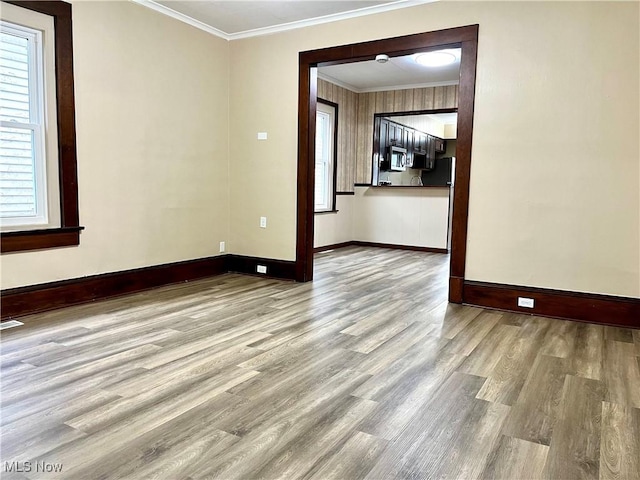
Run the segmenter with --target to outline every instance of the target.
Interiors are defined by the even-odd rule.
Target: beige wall
[[[337,213],[333,213],[315,214],[314,247],[317,247],[337,244],[354,240],[353,227],[354,195],[338,195],[336,198],[336,205]]]
[[[445,124],[444,131],[444,139],[453,139],[457,138],[457,124]]]
[[[447,249],[448,212],[449,202],[449,188],[402,188],[398,189],[386,188],[356,187],[353,218],[354,240],[382,243]]]
[[[73,4],[73,22],[80,221],[85,227],[79,247],[2,255],[2,288],[14,287],[215,255],[219,252],[219,241],[229,241],[228,108],[228,43],[222,40],[131,2],[82,2]]]
[[[226,238],[233,253],[291,260],[295,258],[298,51],[478,23],[480,24],[466,277],[475,280],[640,297],[640,216],[639,87],[638,2],[450,2],[446,1],[228,43],[129,2],[74,3],[74,31],[81,221],[86,227],[80,247],[2,255],[2,284],[5,288],[217,254],[218,241]],[[257,131],[268,131],[269,141],[256,142]],[[268,229],[259,229],[259,216],[268,216]]]
[[[440,2],[262,37],[231,42],[230,138],[232,246],[236,253],[292,260],[295,256],[295,243],[298,51],[478,23],[480,27],[474,129],[467,264],[467,277],[474,280],[633,296],[640,296],[640,224],[638,120],[639,86],[638,4],[634,2]],[[268,130],[270,140],[259,145],[254,140],[257,131]],[[259,229],[259,215],[269,216],[269,229]]]
[[[391,189],[363,187],[355,187],[355,196],[337,196],[338,213],[315,215],[314,247],[330,245],[356,240],[369,242],[438,248],[447,248],[448,211],[449,205],[449,188],[441,188]]]

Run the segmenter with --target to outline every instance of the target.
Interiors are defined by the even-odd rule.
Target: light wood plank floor
[[[302,284],[232,274],[26,318],[25,325],[2,335],[2,401],[1,464],[3,478],[127,479],[131,478],[200,479],[259,479],[288,478],[339,479],[441,478],[462,479],[640,479],[640,331],[511,314],[446,304],[448,256],[382,249],[350,248],[317,255],[316,281]],[[31,472],[7,473],[7,463],[33,461]],[[36,461],[62,464],[62,472],[36,472]]]

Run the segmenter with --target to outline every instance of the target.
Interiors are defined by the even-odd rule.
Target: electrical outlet
[[[267,217],[260,217],[260,228],[267,228]]]
[[[219,250],[221,254],[222,253],[225,252],[225,242],[223,241],[221,241],[219,246]]]
[[[518,305],[519,307],[530,308],[534,308],[534,299],[530,298],[522,297],[518,297]]]
[[[257,139],[260,140],[267,140],[268,137],[267,132],[258,132],[257,135]]]
[[[257,265],[256,269],[257,271],[257,273],[266,274],[267,272],[267,267],[263,265]]]

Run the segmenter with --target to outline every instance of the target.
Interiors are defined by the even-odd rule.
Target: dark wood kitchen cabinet
[[[410,128],[404,127],[403,130],[403,148],[406,148],[408,152],[412,152],[413,134],[414,130]]]
[[[436,144],[435,139],[437,138],[427,134],[425,140],[424,149],[419,152],[414,152],[413,157],[413,169],[432,170],[435,165],[436,154],[435,149]]]
[[[402,126],[393,122],[388,122],[388,146],[402,146],[404,130]]]
[[[434,159],[437,152],[437,138],[433,136],[429,135],[428,138],[427,156]]]
[[[427,151],[427,142],[428,134],[416,131],[414,133],[414,146],[413,151],[418,153]]]
[[[434,168],[437,154],[444,153],[446,145],[445,140],[382,117],[376,117],[374,121],[374,159],[378,159],[380,163],[374,170],[373,184],[377,184],[377,173],[385,160],[390,146],[402,147],[407,150],[406,160],[408,168],[430,170]]]

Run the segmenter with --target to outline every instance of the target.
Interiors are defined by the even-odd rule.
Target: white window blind
[[[327,188],[328,161],[329,163],[327,145],[329,115],[323,112],[317,112],[316,126],[317,130],[316,135],[316,149],[315,172],[315,205],[316,209],[327,209]]]
[[[333,156],[333,141],[334,119],[335,112],[334,108],[323,104],[318,104],[318,108],[316,120],[315,185],[315,211],[327,211],[333,209],[333,165],[334,161]]]
[[[40,31],[2,21],[0,28],[0,215],[3,225],[30,225],[47,223],[46,186],[46,177],[44,153],[44,121],[42,43]]]

